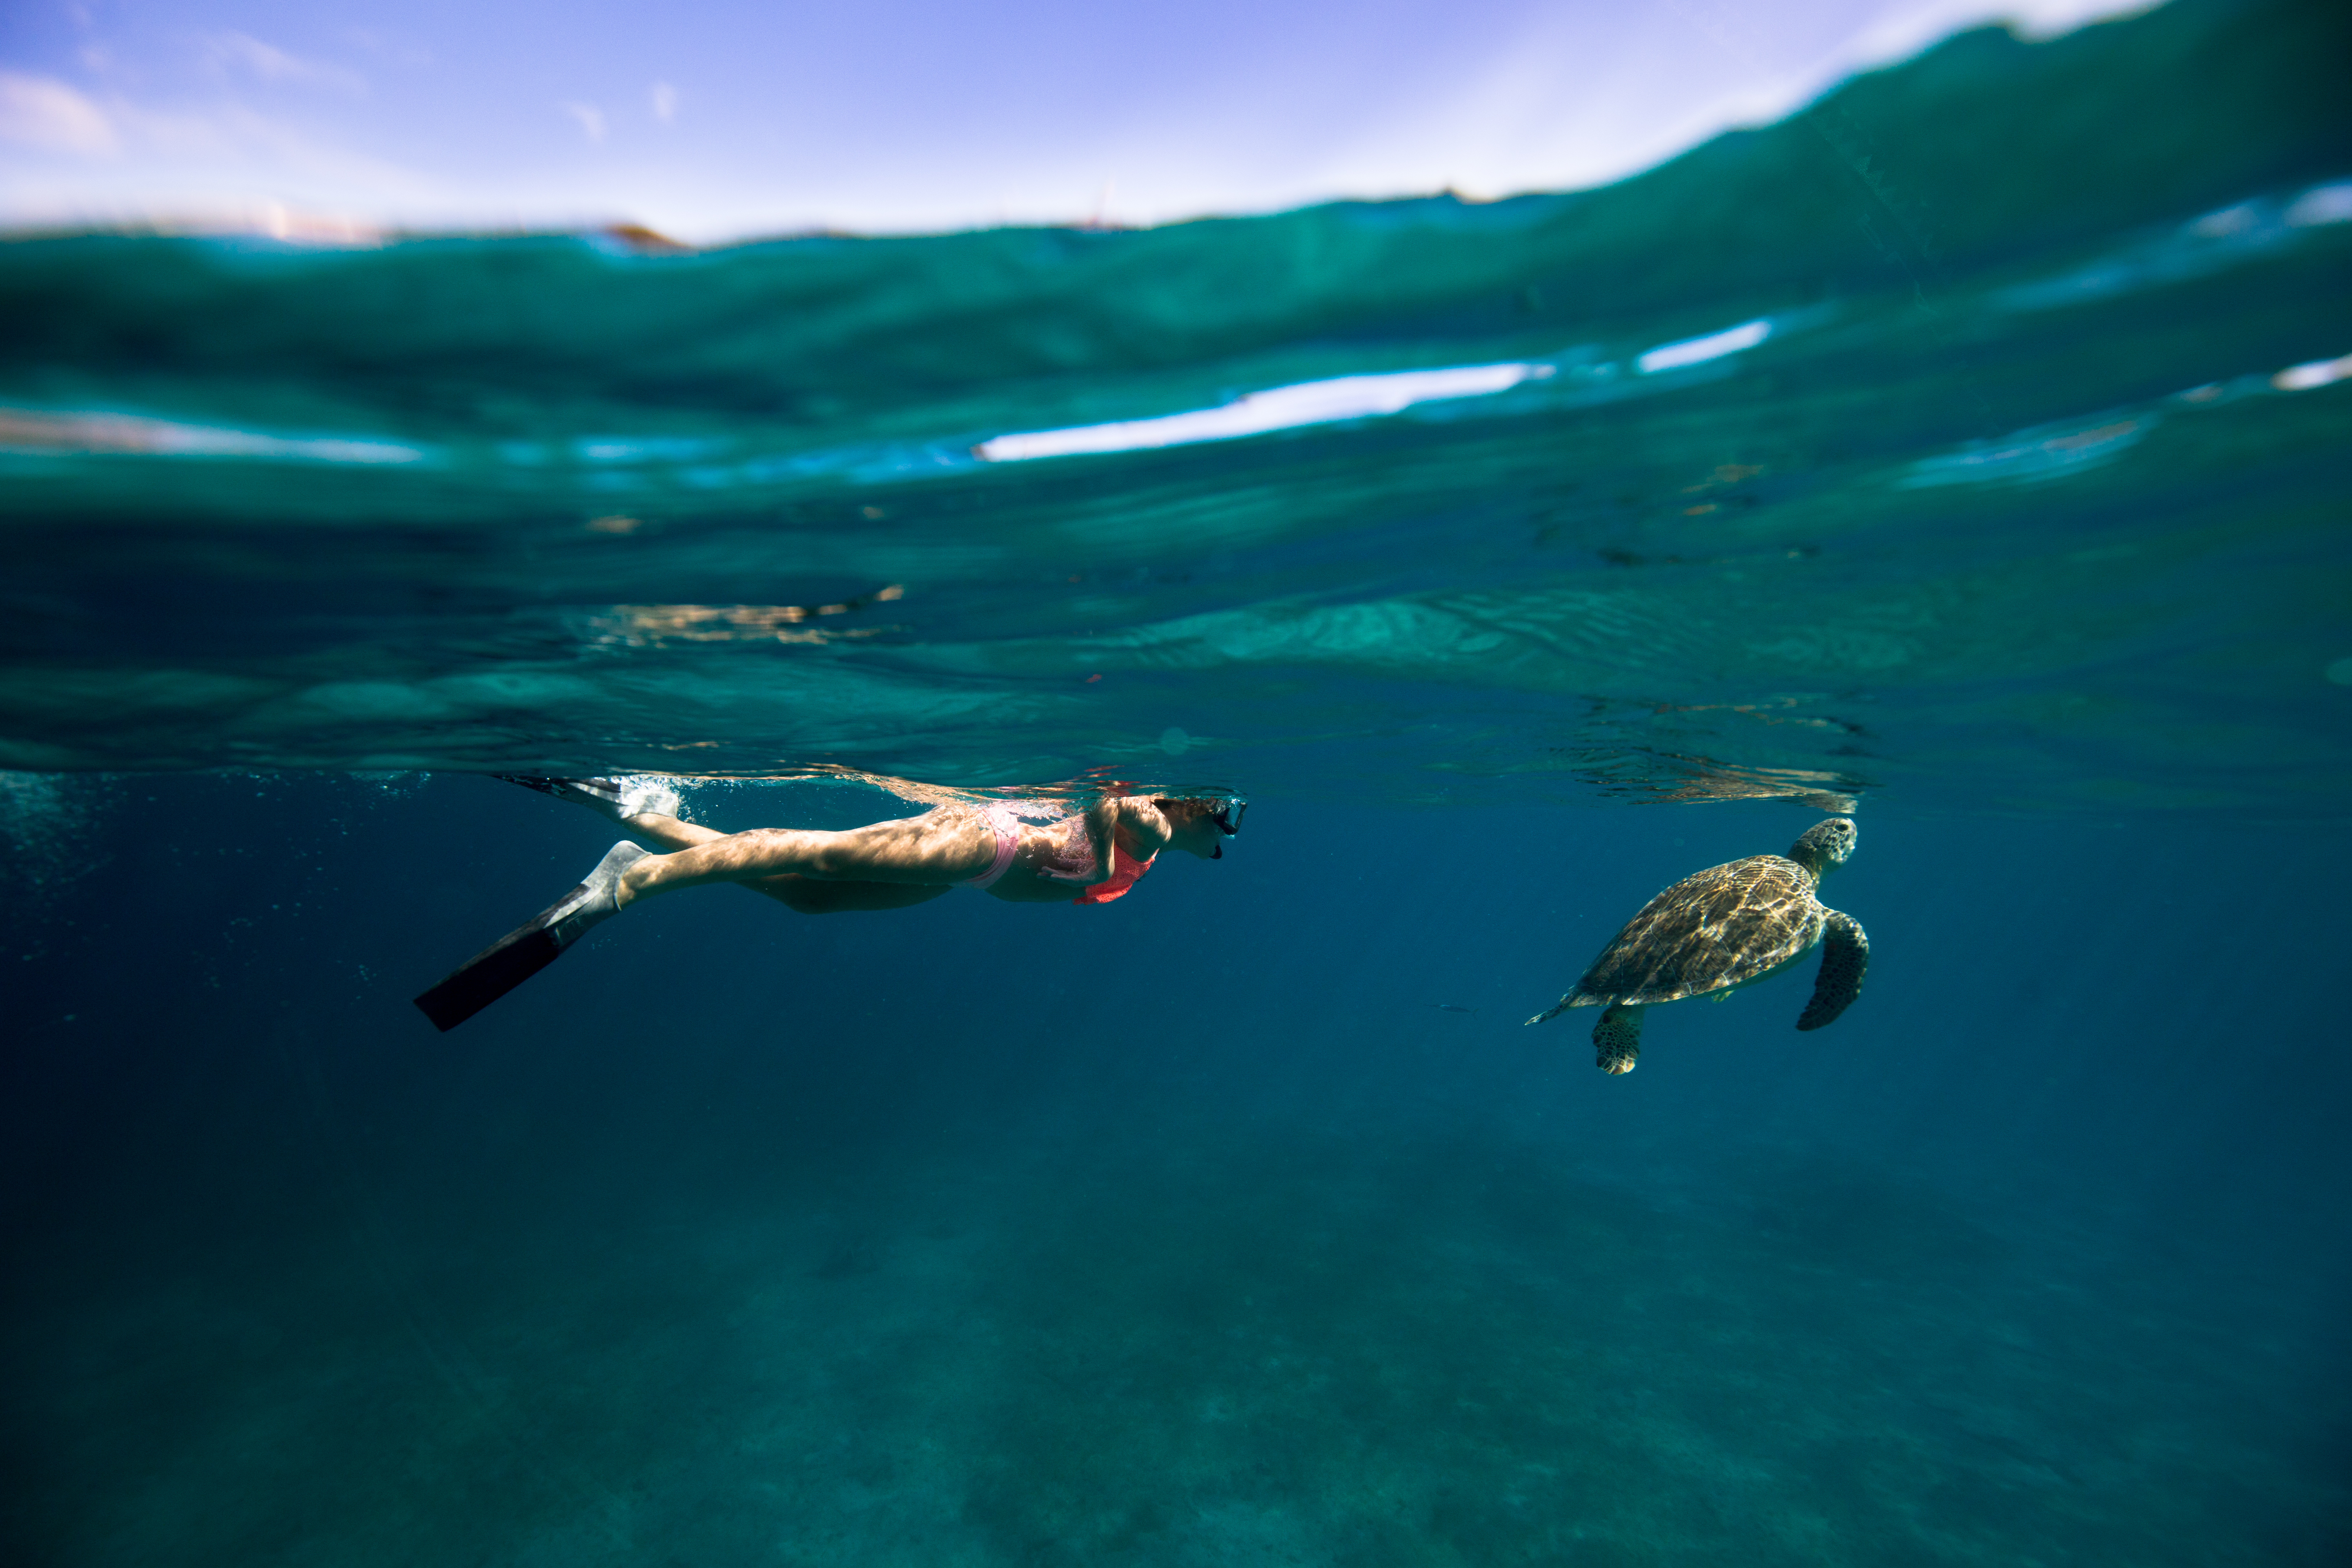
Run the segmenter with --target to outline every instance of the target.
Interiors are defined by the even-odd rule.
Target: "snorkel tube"
[[[1213,800],[1222,800],[1215,810],[1208,814],[1208,819],[1216,826],[1223,837],[1229,837],[1237,836],[1248,802],[1239,795],[1222,797],[1209,797]],[[1210,858],[1222,859],[1222,843],[1213,847]]]

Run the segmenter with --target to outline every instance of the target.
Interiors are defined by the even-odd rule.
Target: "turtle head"
[[[1818,879],[1844,862],[1853,853],[1858,838],[1857,829],[1850,817],[1834,816],[1819,823],[1805,832],[1790,848],[1788,858],[1806,867]]]

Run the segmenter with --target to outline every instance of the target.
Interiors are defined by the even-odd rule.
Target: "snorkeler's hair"
[[[1221,795],[1206,797],[1154,797],[1154,805],[1166,816],[1186,822],[1205,818],[1214,822],[1223,835],[1230,837],[1237,833],[1245,804],[1236,797]]]

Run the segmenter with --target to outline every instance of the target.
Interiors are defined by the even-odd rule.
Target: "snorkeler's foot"
[[[657,776],[645,775],[611,778],[566,779],[531,775],[497,775],[509,782],[585,806],[609,821],[620,823],[634,816],[648,814],[677,816],[681,802],[677,789]]]
[[[499,999],[550,963],[591,928],[620,911],[619,887],[623,873],[648,854],[640,847],[625,841],[614,845],[584,880],[561,900],[474,957],[414,1001],[439,1030],[446,1032]]]
[[[541,914],[541,921],[555,934],[559,948],[569,946],[593,926],[620,911],[619,891],[622,876],[638,861],[646,858],[649,852],[634,843],[624,841],[614,844],[573,892]]]

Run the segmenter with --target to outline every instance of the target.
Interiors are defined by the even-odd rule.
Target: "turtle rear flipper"
[[[1814,1030],[1831,1024],[1856,999],[1864,983],[1869,953],[1868,939],[1860,924],[1843,912],[1826,911],[1822,940],[1822,960],[1812,995],[1795,1026],[1800,1031]]]
[[[1592,1035],[1597,1052],[1596,1065],[1606,1073],[1618,1076],[1633,1071],[1638,1061],[1643,1007],[1612,1005],[1604,1009]]]
[[[1579,993],[1572,991],[1564,994],[1553,1006],[1526,1020],[1526,1025],[1531,1026],[1546,1022],[1572,1005]]]

